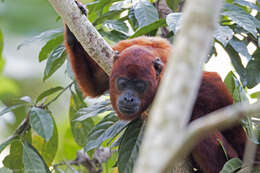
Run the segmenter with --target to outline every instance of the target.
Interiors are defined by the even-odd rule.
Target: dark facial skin
[[[131,79],[120,77],[121,78],[117,78],[116,83],[117,87],[120,92],[120,94],[117,99],[117,107],[119,111],[123,114],[127,116],[132,116],[136,114],[140,109],[141,105],[141,101],[140,96],[144,94],[148,87],[148,82],[144,81],[145,80]]]

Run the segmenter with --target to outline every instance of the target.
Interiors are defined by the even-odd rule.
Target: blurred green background
[[[13,105],[19,97],[28,96],[33,99],[43,91],[51,87],[60,86],[64,86],[69,82],[65,74],[64,76],[64,68],[58,70],[53,77],[44,82],[42,81],[44,68],[46,62],[38,63],[38,53],[46,41],[40,41],[33,42],[22,47],[18,51],[17,46],[27,40],[49,29],[62,28],[63,24],[62,21],[51,6],[47,0],[5,0],[0,2],[0,29],[2,30],[4,38],[4,44],[3,55],[5,62],[3,73],[0,73],[0,110],[7,106]],[[59,143],[65,146],[59,146],[58,156],[56,156],[56,160],[62,160],[64,157],[69,158],[74,158],[75,151],[73,148],[78,148],[72,137],[69,127],[68,113],[69,103],[69,93],[66,93],[54,103],[50,107],[57,122],[60,140]],[[24,119],[27,110],[20,108],[13,112],[0,117],[0,144],[11,134],[20,122]],[[0,168],[2,165],[2,160],[7,153],[8,155],[8,149],[0,154]],[[62,151],[66,149],[71,151]],[[67,144],[69,147],[65,147]]]

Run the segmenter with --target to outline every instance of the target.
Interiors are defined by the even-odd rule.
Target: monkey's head
[[[126,48],[118,54],[113,66],[112,71],[110,78],[110,97],[112,105],[114,109],[118,115],[120,119],[127,120],[131,120],[136,118],[140,116],[142,112],[144,112],[150,104],[151,104],[157,90],[165,62],[163,62],[159,56],[154,52],[153,48],[145,46],[139,45],[133,45]]]

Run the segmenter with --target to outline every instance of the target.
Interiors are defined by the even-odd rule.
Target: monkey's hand
[[[81,11],[82,14],[87,16],[88,11],[84,4],[81,4],[83,3],[76,1],[78,0],[75,0],[75,4],[76,3],[78,7]]]

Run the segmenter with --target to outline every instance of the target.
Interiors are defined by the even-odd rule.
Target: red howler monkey
[[[113,107],[120,119],[127,120],[132,120],[140,116],[152,102],[161,78],[171,50],[171,45],[167,40],[155,37],[141,37],[129,40],[125,40],[120,42],[113,47],[119,54],[113,65],[112,72],[110,78],[90,57],[84,50],[71,31],[65,25],[65,45],[70,58],[70,61],[78,83],[85,96],[89,96],[93,97],[101,95],[105,91],[109,89],[111,101]],[[217,173],[220,171],[227,159],[221,145],[223,145],[227,153],[228,159],[235,157],[242,158],[246,139],[246,135],[241,125],[239,125],[226,130],[214,132],[198,144],[193,150],[191,155],[193,160],[200,172],[207,173]],[[233,100],[227,89],[218,74],[213,72],[204,72],[196,101],[193,109],[191,121],[218,109],[232,104]],[[79,3],[80,9],[84,9]]]

